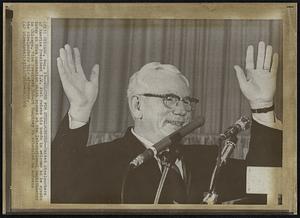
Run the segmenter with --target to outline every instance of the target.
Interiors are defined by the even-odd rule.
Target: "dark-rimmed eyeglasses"
[[[162,98],[163,103],[167,108],[172,109],[173,109],[178,105],[179,101],[181,101],[185,104],[183,104],[186,111],[190,112],[190,111],[194,110],[196,105],[199,101],[197,98],[187,96],[182,98],[182,97],[179,96],[174,94],[159,94],[146,93],[142,94],[139,94],[146,97],[153,97]]]

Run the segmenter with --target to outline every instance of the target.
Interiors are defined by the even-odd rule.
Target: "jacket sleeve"
[[[57,133],[51,145],[51,202],[59,203],[64,201],[64,199],[68,199],[72,202],[72,198],[76,198],[74,191],[79,186],[78,182],[84,167],[83,158],[85,158],[85,153],[87,152],[86,145],[88,137],[89,125],[87,124],[79,128],[75,129],[69,129],[69,120],[67,114],[63,119],[60,125]]]
[[[277,167],[282,167],[282,131],[276,129],[270,128],[260,124],[253,120],[251,130],[251,136],[248,154],[247,153],[246,162],[247,166],[256,166]]]

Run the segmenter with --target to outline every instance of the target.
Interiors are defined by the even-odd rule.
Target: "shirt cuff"
[[[75,119],[71,117],[70,112],[69,110],[68,112],[69,124],[69,128],[72,129],[80,128],[81,127],[87,124],[87,122],[73,120]]]
[[[268,127],[280,130],[282,130],[282,122],[278,119],[277,118],[274,111],[268,111],[270,112],[262,113],[252,113],[252,116],[255,121],[259,123]]]

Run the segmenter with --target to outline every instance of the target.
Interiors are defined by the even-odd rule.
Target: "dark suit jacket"
[[[52,144],[51,155],[51,203],[120,203],[121,189],[123,176],[130,161],[146,149],[131,132],[129,128],[123,137],[110,142],[86,147],[87,138],[89,129],[88,124],[80,128],[73,130],[69,129],[68,117],[66,116],[63,120],[56,136]],[[220,202],[245,196],[245,170],[247,165],[256,166],[281,166],[281,152],[282,136],[281,131],[269,128],[252,121],[250,147],[246,161],[240,160],[230,159],[222,169],[217,185],[218,198]],[[204,192],[208,191],[210,180],[217,156],[217,146],[184,145],[182,152],[186,172],[185,179],[188,195],[187,203],[201,203],[202,201]],[[161,172],[155,159],[152,159],[130,173],[128,177],[125,195],[125,203],[153,203],[158,184],[161,177]],[[162,196],[161,203],[171,203]]]

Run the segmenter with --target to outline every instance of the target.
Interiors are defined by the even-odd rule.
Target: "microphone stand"
[[[162,189],[167,175],[170,168],[173,164],[175,164],[176,159],[179,157],[180,153],[180,148],[177,146],[169,146],[169,151],[165,151],[158,155],[160,157],[163,170],[161,178],[159,184],[154,201],[154,204],[158,204]],[[125,203],[125,188],[127,180],[128,175],[130,171],[135,169],[136,167],[130,164],[126,169],[123,175],[122,181],[121,194],[121,203]]]
[[[218,195],[216,192],[216,182],[220,172],[220,170],[223,165],[226,161],[228,157],[232,152],[236,146],[237,138],[235,135],[226,140],[219,140],[219,145],[218,156],[217,158],[215,167],[213,171],[210,183],[209,191],[204,193],[203,203],[208,204],[215,204],[217,201]],[[224,144],[224,146],[221,145]]]
[[[171,149],[167,152],[163,152],[161,155],[161,165],[163,170],[162,174],[157,190],[154,201],[154,204],[158,204],[161,194],[162,189],[164,185],[165,180],[170,168],[175,162],[179,154],[175,147],[174,146],[170,146],[169,149]]]

